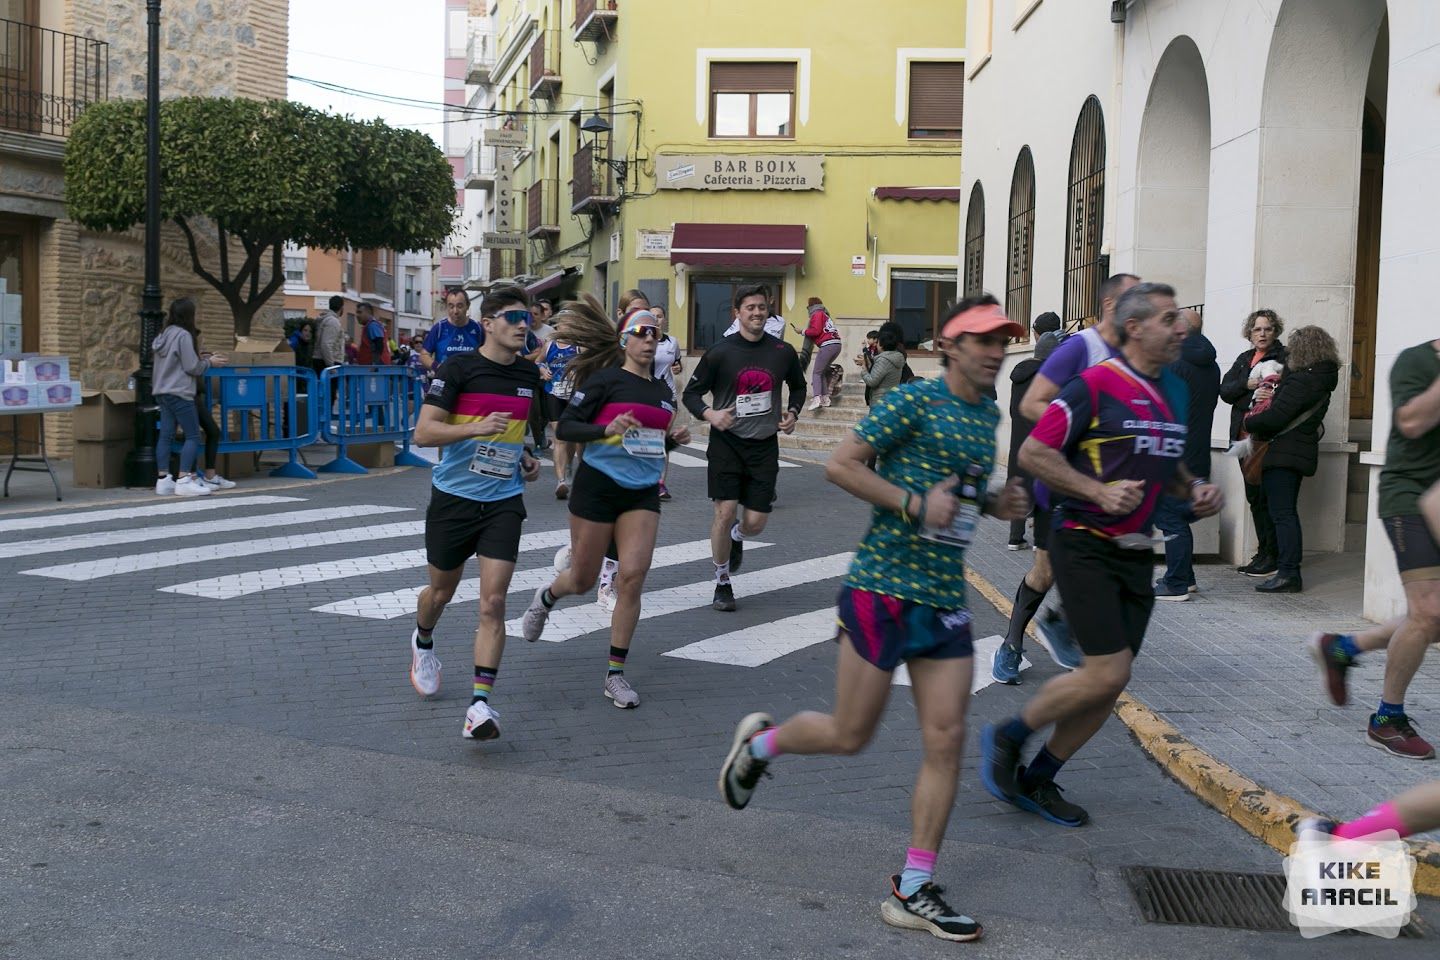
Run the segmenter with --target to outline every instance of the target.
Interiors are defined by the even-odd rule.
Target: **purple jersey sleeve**
[[[1057,386],[1063,388],[1088,367],[1088,346],[1082,336],[1072,335],[1065,340],[1043,363],[1038,373]]]

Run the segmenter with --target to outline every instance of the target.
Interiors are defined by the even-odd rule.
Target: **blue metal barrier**
[[[334,396],[334,415],[320,417],[320,432],[323,440],[337,446],[337,459],[320,467],[320,472],[367,473],[366,469],[347,455],[348,444],[398,442],[403,446],[395,456],[395,465],[429,467],[430,463],[410,450],[410,439],[423,397],[423,385],[409,367],[344,365],[326,368],[320,376],[320,396]]]
[[[313,400],[322,396],[319,390],[320,380],[311,369],[285,366],[212,367],[202,378],[202,402],[213,411],[218,398],[220,439],[219,452],[224,453],[254,452],[279,449],[288,451],[288,462],[270,471],[270,476],[314,479],[318,475],[299,461],[299,449],[315,442],[320,434],[319,406]]]

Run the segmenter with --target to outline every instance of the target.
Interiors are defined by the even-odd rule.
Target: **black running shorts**
[[[592,467],[582,459],[576,471],[568,503],[570,513],[578,518],[597,523],[613,524],[621,514],[636,510],[661,511],[658,484],[638,489],[627,488],[617,483],[605,473]]]
[[[1430,581],[1440,579],[1440,549],[1423,517],[1417,514],[1386,517],[1381,521],[1392,544],[1402,582]]]
[[[708,496],[713,501],[738,501],[746,510],[761,513],[771,512],[779,469],[779,444],[776,436],[761,440],[749,440],[731,436],[725,431],[711,430],[707,449],[708,471]]]
[[[1086,656],[1100,656],[1118,653],[1127,649],[1138,656],[1154,604],[1153,572],[1154,558],[1151,550],[1126,549],[1088,531],[1062,528],[1053,531],[1050,541],[1050,558],[1068,623],[1075,641]]]
[[[1051,537],[1053,532],[1054,514],[1052,510],[1041,506],[1037,503],[1032,507],[1034,549],[1049,551]]]
[[[512,562],[517,561],[523,521],[526,517],[522,495],[517,495],[500,501],[484,502],[454,495],[432,488],[432,496],[426,515],[425,538],[428,563],[441,571],[450,571],[462,567],[468,558],[474,555],[486,558]]]

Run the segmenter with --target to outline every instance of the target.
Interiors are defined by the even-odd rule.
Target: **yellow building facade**
[[[881,16],[815,0],[702,2],[663,0],[498,0],[478,29],[492,32],[494,58],[476,78],[488,86],[499,140],[524,144],[508,156],[488,129],[472,152],[474,167],[494,163],[495,176],[484,179],[482,255],[488,256],[486,281],[519,276],[535,291],[561,297],[588,290],[612,306],[621,292],[636,287],[669,310],[671,331],[692,354],[710,346],[730,323],[730,298],[738,285],[765,282],[775,291],[774,309],[793,326],[804,328],[808,298],[819,297],[843,328],[847,352],[884,319],[901,320],[911,349],[928,349],[937,319],[956,291],[965,7],[946,0],[913,0],[901,16]]]

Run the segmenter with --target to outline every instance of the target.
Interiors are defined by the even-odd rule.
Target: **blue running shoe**
[[[992,677],[999,683],[1010,685],[1015,685],[1021,683],[1020,672],[1022,655],[1021,650],[1007,643],[1003,643],[997,648],[992,661]]]
[[[1018,779],[1020,766],[1019,761],[1021,745],[1000,734],[998,726],[994,723],[985,725],[981,734],[981,758],[979,770],[983,786],[995,798],[1012,803],[1020,790]]]
[[[1046,615],[1037,620],[1037,627],[1048,645],[1050,653],[1056,664],[1067,670],[1078,669],[1082,660],[1082,654],[1071,636],[1068,625],[1063,618],[1057,615]]]

